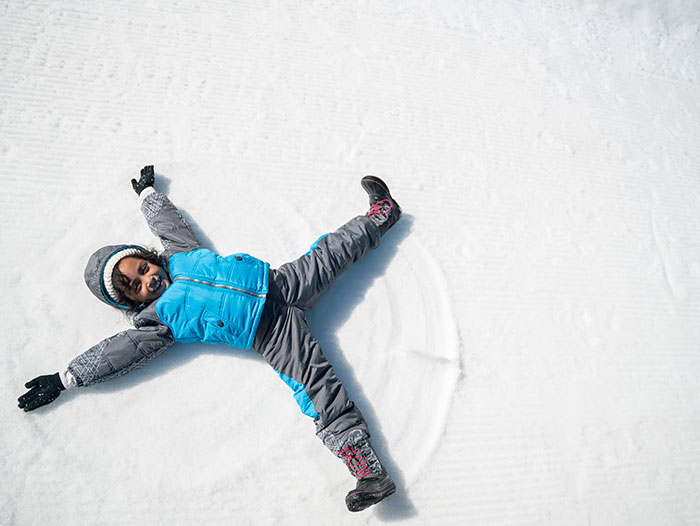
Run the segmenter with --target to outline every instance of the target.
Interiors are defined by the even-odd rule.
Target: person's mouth
[[[156,281],[155,286],[153,286],[151,290],[151,294],[155,294],[160,290],[163,285],[163,281],[161,277],[156,277],[155,279]]]

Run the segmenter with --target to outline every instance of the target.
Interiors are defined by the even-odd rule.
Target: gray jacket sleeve
[[[160,238],[164,248],[164,256],[168,258],[175,253],[194,250],[202,246],[181,214],[165,194],[154,191],[147,194],[142,203],[141,208],[151,231]]]
[[[150,306],[134,318],[136,328],[121,332],[100,342],[72,360],[68,366],[68,371],[75,379],[77,386],[83,387],[121,376],[143,365],[159,355],[173,345],[174,340],[168,327],[157,320],[154,307]]]

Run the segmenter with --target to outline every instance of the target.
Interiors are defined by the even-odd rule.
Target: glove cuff
[[[155,193],[155,189],[151,186],[145,188],[138,194],[142,201],[143,200],[144,200],[147,196],[153,194],[151,193]]]
[[[60,371],[57,373],[61,382],[63,389],[68,389],[77,386],[77,382],[75,378],[70,371],[66,370],[64,371]]]

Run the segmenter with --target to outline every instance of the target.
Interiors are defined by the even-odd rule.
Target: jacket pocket
[[[204,336],[203,341],[207,343],[230,343],[238,337],[241,333],[241,329],[224,316],[219,313],[215,313],[211,311],[205,310],[202,314],[202,323],[204,331]]]

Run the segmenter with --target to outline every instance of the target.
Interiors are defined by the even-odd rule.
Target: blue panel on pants
[[[294,392],[294,397],[302,412],[304,414],[315,419],[321,416],[316,412],[312,401],[305,391],[305,385],[283,374],[276,371],[285,383],[291,387]]]
[[[310,247],[309,251],[305,254],[307,255],[311,255],[311,251],[315,249],[318,249],[318,244],[321,240],[327,236],[328,236],[328,233],[326,233],[318,238]]]

